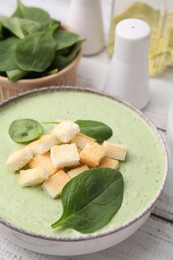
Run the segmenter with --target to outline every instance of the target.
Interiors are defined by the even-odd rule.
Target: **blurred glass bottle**
[[[173,0],[144,0],[140,1],[128,0],[112,0],[112,16],[110,30],[108,49],[109,55],[112,56],[114,47],[114,38],[115,28],[118,22],[124,19],[129,18],[137,18],[141,19],[145,21],[150,25],[151,29],[151,36],[149,52],[148,56],[149,58],[149,72],[150,76],[155,76],[161,73],[165,68],[173,63]],[[115,46],[116,49],[116,43]]]

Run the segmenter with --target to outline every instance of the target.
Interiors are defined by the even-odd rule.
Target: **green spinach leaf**
[[[79,40],[79,42],[77,42],[73,47],[72,45],[72,49],[67,52],[69,53],[63,54],[59,54],[58,50],[57,53],[54,59],[52,66],[56,67],[60,70],[62,69],[71,63],[76,56],[80,49],[83,42],[83,40]]]
[[[16,17],[23,18],[38,22],[44,27],[45,27],[51,24],[52,22],[52,21],[48,13],[45,11],[39,8],[33,7],[28,7],[24,6],[20,0],[17,1],[18,5],[17,8],[13,15],[13,17]]]
[[[104,123],[96,121],[90,120],[76,120],[75,123],[79,125],[80,129],[81,132],[95,139],[100,143],[101,143],[106,140],[110,138],[111,137],[113,133],[111,128],[107,125]]]
[[[58,28],[59,29],[56,29],[54,33],[54,37],[57,42],[57,46],[56,50],[60,50],[65,49],[70,47],[79,41],[79,35],[72,32],[68,32]]]
[[[27,36],[18,43],[16,49],[15,56],[15,60],[17,65],[21,70],[25,71],[29,71],[42,72],[46,70],[49,67],[53,60],[55,55],[56,49],[56,42],[53,37],[53,32],[55,28],[55,26],[53,26],[46,31],[38,32]]]
[[[21,39],[25,37],[26,34],[29,34],[37,31],[41,29],[41,27],[39,23],[31,20],[26,19],[22,19],[15,17],[5,17],[1,16],[0,19],[0,23],[13,34],[19,38]]]
[[[6,71],[6,73],[8,77],[8,79],[12,82],[14,82],[22,78],[27,75],[28,72],[23,71],[19,69],[16,69],[12,70]]]
[[[0,18],[0,22],[3,26],[4,27],[6,28],[16,36],[21,39],[24,38],[24,34],[21,28],[21,26],[19,22],[19,19],[17,18],[5,17],[1,16]]]
[[[15,50],[17,45],[19,41],[19,39],[15,37],[11,37],[4,40],[0,41],[0,71],[4,72],[10,70],[16,69],[18,68],[15,62]]]
[[[38,22],[27,19],[25,19],[15,18],[18,19],[20,25],[23,32],[24,36],[28,34],[30,34],[38,31],[42,29],[42,28]]]
[[[12,140],[17,143],[27,143],[38,138],[42,135],[42,128],[40,124],[36,121],[32,119],[21,119],[17,120],[14,120],[11,124],[9,128],[9,134]]]
[[[91,169],[82,173],[69,181],[65,186],[62,191],[61,199],[63,207],[63,213],[59,220],[50,226],[54,228],[61,226],[65,228],[72,228],[82,233],[91,233],[96,231],[100,229],[108,223],[117,212],[121,206],[123,198],[123,187],[124,187],[122,174],[118,171],[113,169],[104,168],[100,169]]]

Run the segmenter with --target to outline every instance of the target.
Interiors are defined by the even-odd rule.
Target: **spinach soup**
[[[1,106],[0,111],[0,119],[1,123],[0,138],[3,141],[0,147],[0,164],[1,168],[0,173],[0,218],[19,228],[42,235],[65,238],[72,237],[87,236],[71,229],[52,229],[50,224],[55,222],[62,214],[62,205],[60,199],[51,199],[38,187],[22,188],[16,184],[18,177],[18,173],[10,172],[6,165],[6,161],[9,153],[23,147],[23,144],[17,144],[10,139],[8,132],[9,127],[12,121],[20,119],[29,118],[37,121],[41,123],[48,121],[68,120],[75,121],[79,119],[100,121],[110,126],[113,131],[111,139],[111,143],[124,144],[128,147],[128,154],[125,162],[121,162],[119,170],[121,171],[124,181],[124,193],[122,205],[118,212],[107,225],[94,233],[101,234],[106,231],[111,231],[126,224],[142,214],[149,207],[154,204],[155,200],[164,184],[166,176],[166,170],[167,164],[164,146],[157,132],[146,119],[130,107],[117,100],[93,92],[75,89],[57,89],[36,91],[16,99]],[[47,133],[52,129],[52,124],[44,124],[44,132]]]

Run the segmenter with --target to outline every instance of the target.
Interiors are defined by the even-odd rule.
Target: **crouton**
[[[106,156],[110,158],[124,161],[126,156],[127,151],[127,147],[125,145],[117,144],[113,144],[106,141],[104,141],[103,146]]]
[[[87,144],[92,142],[96,142],[96,141],[95,139],[88,136],[82,133],[79,133],[75,135],[75,136],[71,141],[71,143],[75,143],[78,148],[83,149]]]
[[[119,166],[119,161],[117,160],[106,157],[105,157],[103,158],[102,158],[98,166],[96,167],[101,168],[110,168],[117,169]]]
[[[83,172],[90,169],[89,168],[87,165],[83,165],[83,166],[73,169],[67,172],[68,176],[71,178],[73,178],[78,175],[82,172]]]
[[[50,197],[55,198],[59,197],[61,193],[63,188],[65,185],[70,179],[68,175],[62,170],[60,170],[55,174],[50,177],[49,178],[48,180],[44,181],[43,185],[42,183],[42,188],[45,192],[49,194]]]
[[[21,170],[20,171],[19,180],[19,184],[21,187],[34,186],[35,186],[42,183],[42,182],[48,178],[48,172],[45,168],[41,167],[37,167],[33,169]]]
[[[29,167],[31,168],[35,168],[40,166],[41,167],[46,168],[49,174],[49,176],[50,176],[56,173],[57,171],[58,170],[54,168],[51,160],[50,153],[51,152],[47,152],[47,153],[40,155],[38,155],[32,159],[29,163]]]
[[[59,123],[52,131],[53,134],[59,139],[61,143],[67,143],[78,133],[79,133],[80,130],[78,125],[70,121],[63,121]]]
[[[37,140],[33,142],[26,146],[32,151],[33,155],[34,156],[35,156],[46,153],[47,152],[51,149],[52,146],[59,144],[59,142],[56,136],[52,134],[46,134],[48,135],[43,135],[42,137]]]
[[[88,165],[90,167],[94,167],[98,166],[100,161],[105,155],[104,148],[97,143],[93,142],[90,143],[88,143],[84,149],[80,152],[80,161],[84,164]]]
[[[57,145],[52,147],[51,150],[51,158],[54,168],[61,168],[65,167],[74,166],[79,164],[79,160],[80,160],[76,145],[74,144],[66,144],[62,145]]]
[[[7,162],[7,165],[11,171],[17,171],[24,167],[33,157],[31,150],[26,147],[24,148],[23,148],[14,152],[9,154],[8,158],[6,164]]]

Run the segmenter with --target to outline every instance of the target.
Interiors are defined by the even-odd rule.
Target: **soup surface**
[[[155,131],[140,115],[121,103],[110,98],[91,93],[69,90],[71,91],[49,91],[39,92],[21,98],[14,102],[0,108],[0,120],[1,124],[0,131],[0,138],[1,142],[0,149],[0,218],[16,226],[35,233],[44,234],[50,236],[56,236],[64,238],[73,237],[86,236],[74,230],[66,229],[63,230],[58,228],[54,230],[49,226],[58,219],[62,213],[61,199],[57,199],[53,200],[38,187],[22,188],[18,186],[18,173],[13,173],[9,171],[6,165],[6,161],[9,153],[18,149],[22,146],[13,142],[10,138],[8,132],[9,127],[12,121],[16,119],[29,118],[37,120],[41,123],[46,121],[88,119],[100,121],[109,125],[114,130],[110,142],[123,144],[128,147],[128,151],[126,161],[120,163],[120,170],[123,175],[125,184],[124,191],[124,197],[122,205],[119,211],[107,225],[95,233],[100,233],[111,230],[127,223],[142,213],[150,204],[158,193],[163,184],[165,177],[166,160],[164,153],[164,148]],[[43,124],[45,133],[50,131],[53,126],[51,125]]]

